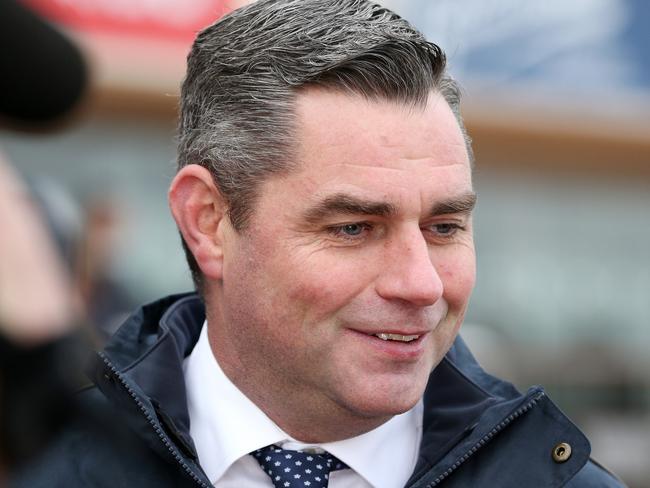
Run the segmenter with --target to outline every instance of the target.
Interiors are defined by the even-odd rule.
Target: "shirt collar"
[[[183,366],[186,385],[191,434],[203,469],[212,483],[218,481],[232,464],[242,457],[257,449],[273,444],[277,444],[287,449],[322,448],[334,455],[353,469],[375,487],[403,486],[408,479],[415,465],[422,432],[422,400],[410,411],[393,418],[372,431],[356,437],[335,442],[320,444],[304,444],[294,440],[268,417],[231,382],[220,367],[209,345],[206,322],[203,327],[198,341],[192,352],[186,359]]]
[[[356,437],[334,442],[315,445],[311,444],[304,444],[297,441],[288,441],[283,444],[282,448],[300,450],[316,447],[325,450],[344,462],[376,488],[404,486],[408,480],[415,466],[422,432],[422,413],[423,405],[421,400],[414,408],[403,414],[395,416],[387,422],[369,432]]]

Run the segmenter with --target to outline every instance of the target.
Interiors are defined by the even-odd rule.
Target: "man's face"
[[[307,399],[325,410],[332,406],[362,418],[383,418],[409,410],[423,394],[429,374],[450,348],[461,324],[475,280],[475,261],[470,214],[474,201],[470,166],[463,136],[446,101],[433,93],[426,108],[409,108],[393,102],[376,101],[320,89],[310,89],[297,96],[297,126],[298,168],[286,176],[273,177],[262,185],[250,225],[242,232],[228,231],[225,246],[219,331],[212,344],[228,343],[230,357],[237,357],[236,374],[242,382],[261,382],[265,394]],[[300,405],[286,405],[299,411]]]

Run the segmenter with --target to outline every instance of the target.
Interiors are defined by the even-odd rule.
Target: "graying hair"
[[[259,184],[271,175],[286,173],[294,167],[295,134],[294,107],[296,96],[304,87],[317,86],[357,94],[372,99],[384,99],[424,107],[432,89],[444,96],[454,113],[471,149],[460,114],[460,92],[455,82],[445,74],[445,55],[437,45],[427,42],[423,35],[392,11],[366,0],[259,0],[229,14],[199,33],[188,56],[187,74],[181,89],[178,158],[178,168],[191,164],[199,164],[209,169],[228,207],[228,216],[235,229],[243,230],[251,217]],[[196,286],[201,289],[202,277],[194,257],[183,242]]]

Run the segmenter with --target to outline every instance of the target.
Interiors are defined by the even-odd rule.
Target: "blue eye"
[[[337,238],[343,240],[356,241],[365,237],[372,228],[372,226],[367,223],[360,222],[362,223],[352,223],[339,225],[330,227],[327,229],[330,234]]]
[[[341,233],[342,233],[348,236],[357,236],[361,234],[364,230],[364,226],[361,224],[356,223],[354,224],[347,224],[341,227],[340,229]]]
[[[444,224],[439,224],[435,226],[436,230],[439,234],[446,235],[450,234],[454,232],[458,229],[458,225],[450,223],[446,223]]]
[[[451,239],[455,237],[458,232],[467,229],[459,223],[450,222],[446,223],[442,223],[431,225],[427,230],[432,233],[439,238],[444,239]]]

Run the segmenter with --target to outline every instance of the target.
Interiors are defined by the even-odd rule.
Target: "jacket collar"
[[[189,355],[197,341],[205,318],[204,305],[195,293],[170,296],[144,306],[133,314],[111,339],[104,351],[106,356],[120,373],[140,388],[146,397],[153,400],[157,408],[174,420],[175,427],[189,438],[189,418],[186,406],[186,395],[182,364],[185,357]]]

